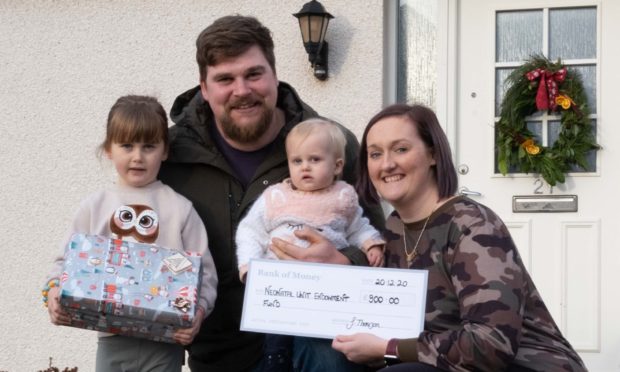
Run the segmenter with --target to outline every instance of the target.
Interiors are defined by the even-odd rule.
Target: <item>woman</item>
[[[388,371],[466,371],[470,370],[493,371],[586,371],[582,361],[558,329],[525,268],[507,229],[499,217],[488,208],[464,196],[456,196],[457,178],[448,142],[434,113],[426,107],[399,104],[385,108],[371,119],[363,135],[359,160],[360,179],[357,186],[361,197],[377,203],[380,196],[396,209],[387,220],[386,262],[388,267],[423,269],[429,272],[424,331],[417,338],[385,340],[369,334],[339,336],[333,340],[333,347],[342,352],[351,360],[360,363],[371,363],[382,360],[385,355],[396,355],[403,363],[390,367]]]

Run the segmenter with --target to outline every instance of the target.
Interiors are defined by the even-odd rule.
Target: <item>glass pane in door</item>
[[[583,85],[586,95],[587,99],[587,103],[591,114],[596,114],[597,110],[596,105],[597,105],[596,92],[596,81],[597,77],[596,70],[596,65],[592,65],[572,66],[581,76]]]
[[[596,59],[596,8],[592,7],[588,8],[549,9],[549,59],[554,60],[561,58],[562,60],[573,59]]]
[[[525,60],[533,53],[539,53],[542,49],[543,34],[542,30],[543,24],[543,14],[542,10],[533,10],[529,11],[515,11],[497,12],[496,17],[496,62],[509,62]]]
[[[437,0],[400,0],[398,20],[399,21],[398,40],[397,75],[397,102],[422,103],[436,110],[437,83],[438,79],[437,74],[438,53],[437,48],[439,6]]]

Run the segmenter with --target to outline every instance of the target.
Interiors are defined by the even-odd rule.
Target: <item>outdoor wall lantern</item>
[[[309,56],[309,60],[314,70],[315,77],[320,80],[326,80],[328,76],[328,43],[325,41],[325,37],[329,21],[333,16],[326,11],[322,4],[315,0],[313,0],[303,5],[302,9],[297,13],[293,15],[298,19],[304,45],[305,49]]]

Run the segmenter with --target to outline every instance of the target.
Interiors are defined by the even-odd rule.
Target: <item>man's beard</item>
[[[236,142],[243,143],[253,143],[259,140],[267,131],[272,121],[274,110],[268,107],[261,101],[262,115],[257,119],[255,123],[251,124],[246,123],[245,125],[241,126],[234,122],[231,116],[229,115],[230,109],[226,110],[220,119],[220,121],[224,136]]]

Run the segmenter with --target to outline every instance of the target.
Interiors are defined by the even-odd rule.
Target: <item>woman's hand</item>
[[[48,311],[50,318],[51,322],[56,325],[70,325],[71,321],[69,314],[65,312],[62,308],[60,304],[59,299],[60,290],[58,286],[54,286],[48,290]]]
[[[358,333],[351,335],[340,335],[333,339],[332,344],[332,348],[344,354],[349,361],[360,364],[368,364],[375,363],[379,361],[383,361],[388,342],[389,341],[368,333]]]
[[[308,241],[311,245],[307,248],[302,248],[294,244],[278,238],[273,238],[270,248],[276,255],[279,259],[290,260],[299,260],[301,261],[340,264],[350,264],[349,259],[341,253],[325,238],[318,232],[312,229],[306,228],[294,232],[297,238]]]
[[[205,311],[202,306],[198,306],[196,312],[191,328],[178,329],[175,333],[173,337],[174,341],[182,345],[189,345],[193,340],[198,333],[201,327],[201,325],[204,319]]]

